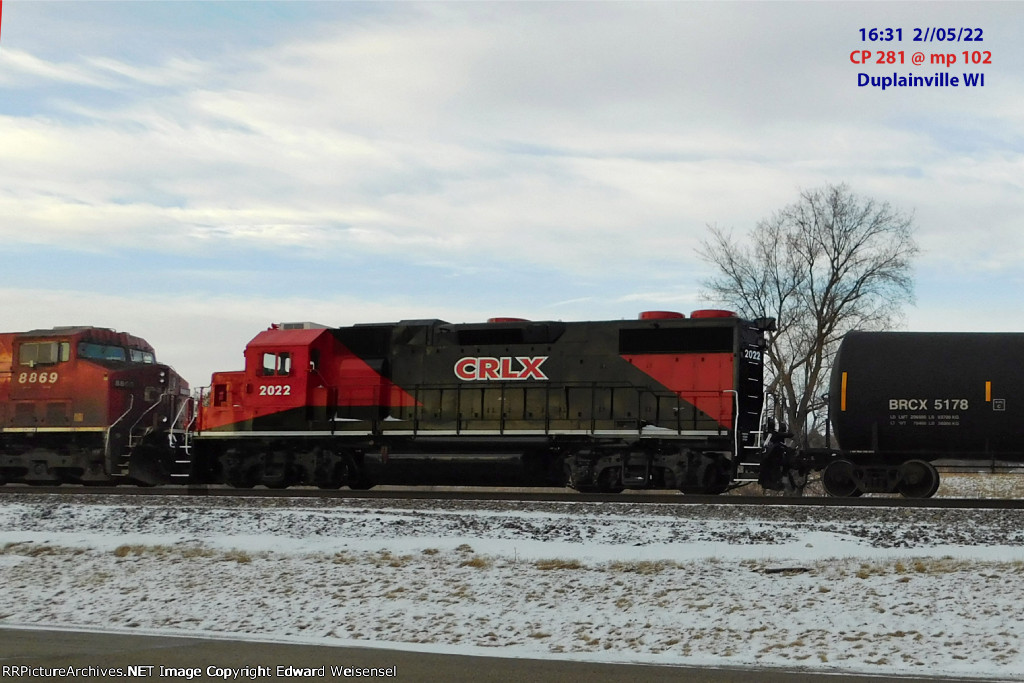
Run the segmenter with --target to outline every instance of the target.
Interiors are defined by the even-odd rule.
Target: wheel
[[[807,473],[797,467],[789,470],[783,479],[783,491],[784,495],[789,496],[799,497],[803,496],[808,479]]]
[[[324,490],[337,490],[349,480],[347,465],[340,460],[332,463],[327,463],[317,471],[315,482],[317,487]]]
[[[939,473],[931,463],[921,460],[910,460],[900,465],[900,477],[897,488],[903,497],[910,498],[929,498],[937,491],[940,481]]]
[[[709,495],[719,495],[727,491],[731,482],[730,472],[725,469],[725,465],[716,461],[708,465],[703,476],[703,493]]]
[[[847,460],[835,460],[827,465],[822,474],[822,483],[828,495],[835,497],[856,497],[862,494],[854,477],[854,464]]]
[[[603,493],[621,493],[625,488],[621,483],[621,468],[617,467],[608,467],[601,471],[597,483],[596,490]]]
[[[259,482],[260,478],[259,471],[254,468],[243,469],[239,468],[228,473],[225,477],[225,483],[234,488],[242,488],[247,489],[252,488]]]

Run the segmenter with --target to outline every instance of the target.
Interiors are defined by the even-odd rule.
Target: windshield
[[[125,361],[127,356],[124,347],[99,344],[88,342],[79,342],[77,349],[79,358],[84,358],[108,360]]]
[[[150,364],[155,363],[155,355],[151,352],[145,351],[138,349],[130,349],[130,357],[132,362]]]

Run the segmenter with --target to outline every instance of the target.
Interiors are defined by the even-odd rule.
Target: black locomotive
[[[671,488],[717,494],[739,481],[757,480],[760,470],[764,333],[772,321],[745,321],[726,311],[697,311],[689,318],[673,312],[647,312],[637,320],[586,322],[532,321],[504,318],[476,324],[452,324],[434,319],[331,329],[310,324],[276,326],[259,334],[247,347],[245,370],[215,374],[193,441],[203,469],[237,486],[268,485],[366,486],[381,482],[426,483],[442,475],[479,483],[512,472],[508,482],[566,484],[581,491],[620,491],[626,488]]]

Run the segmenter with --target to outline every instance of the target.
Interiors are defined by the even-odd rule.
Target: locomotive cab
[[[325,373],[331,373],[325,363],[331,352],[330,338],[324,327],[310,323],[300,323],[281,326],[275,325],[255,337],[245,348],[245,370],[213,373],[209,397],[203,404],[199,431],[262,430],[304,431],[314,428],[326,429],[330,416],[327,409],[336,400],[337,390],[326,381]]]

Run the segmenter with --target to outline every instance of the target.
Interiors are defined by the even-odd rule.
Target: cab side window
[[[32,367],[39,365],[50,365],[69,360],[70,356],[70,342],[45,342],[23,343],[19,351],[19,364]]]
[[[290,352],[265,352],[263,355],[262,370],[261,372],[263,376],[286,376],[291,374],[291,369],[292,365]]]

